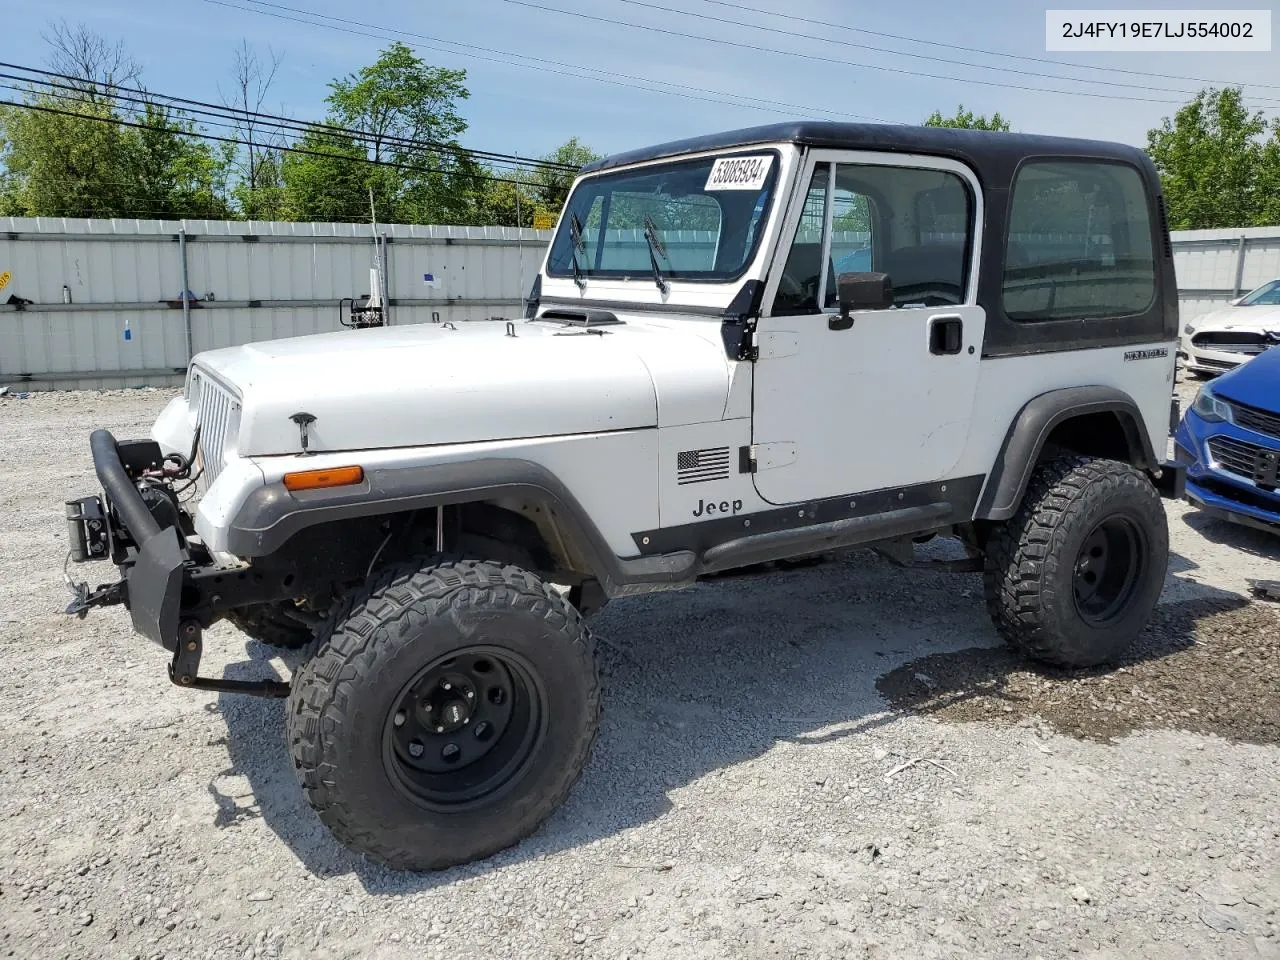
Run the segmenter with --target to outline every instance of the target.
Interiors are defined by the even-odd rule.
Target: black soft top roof
[[[1084,157],[1127,161],[1139,167],[1149,179],[1155,179],[1155,170],[1146,154],[1136,147],[1113,142],[1012,133],[904,125],[802,121],[795,121],[739,129],[680,140],[616,154],[584,166],[582,174],[626,165],[707,150],[726,149],[772,142],[790,142],[806,146],[896,152],[915,152],[951,157],[968,163],[989,186],[1006,185],[1018,163],[1026,157]]]

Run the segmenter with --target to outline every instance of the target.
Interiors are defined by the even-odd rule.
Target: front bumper
[[[129,610],[134,630],[174,654],[168,671],[172,682],[185,687],[279,697],[288,695],[289,686],[275,681],[239,681],[202,678],[197,675],[202,648],[202,633],[216,615],[207,598],[222,599],[205,588],[226,578],[229,582],[240,578],[237,572],[224,571],[196,556],[172,514],[150,507],[137,486],[138,448],[144,449],[141,460],[161,464],[160,447],[152,441],[130,442],[123,456],[121,444],[107,430],[96,430],[89,438],[95,471],[102,486],[102,512],[111,528],[110,554],[120,570],[121,582],[90,594],[83,585],[78,590],[78,600],[67,611],[83,616],[91,606],[122,602]],[[72,554],[76,560],[77,530],[71,526]],[[235,587],[230,583],[214,588],[228,593]],[[244,600],[253,600],[251,584]]]
[[[1241,474],[1226,468],[1215,460],[1208,443],[1216,437],[1250,444],[1259,448],[1280,452],[1280,438],[1273,438],[1226,423],[1210,423],[1191,411],[1187,411],[1175,436],[1175,458],[1187,467],[1185,499],[1211,516],[1280,535],[1280,490],[1270,489]]]
[[[1185,369],[1198,373],[1219,374],[1232,370],[1256,355],[1233,351],[1204,349],[1191,346],[1189,340],[1184,340],[1180,351],[1184,358]]]
[[[89,439],[95,470],[103,491],[102,510],[112,531],[110,554],[120,568],[122,582],[118,597],[129,609],[135,631],[172,651],[177,643],[183,572],[188,557],[184,538],[175,526],[163,527],[148,506],[126,467],[119,443],[108,430],[96,430]],[[130,460],[151,461],[157,468],[162,463],[158,444],[138,455],[137,448],[144,445],[131,444]],[[73,557],[76,542],[73,530]]]

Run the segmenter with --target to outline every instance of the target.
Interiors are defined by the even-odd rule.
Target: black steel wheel
[[[1083,620],[1093,626],[1103,626],[1126,609],[1136,588],[1142,581],[1148,553],[1147,539],[1140,526],[1127,516],[1113,515],[1101,521],[1086,537],[1077,555],[1074,571],[1074,596],[1078,612]]]
[[[286,722],[290,753],[308,801],[335,836],[348,847],[396,869],[439,869],[487,857],[529,835],[562,803],[589,757],[599,724],[599,684],[592,639],[575,608],[535,576],[515,566],[483,561],[424,558],[386,569],[341,607],[344,612],[292,683]]]
[[[518,778],[545,733],[546,714],[543,688],[529,664],[499,646],[465,647],[432,663],[406,684],[405,691],[390,711],[385,728],[384,758],[391,781],[408,796],[428,806],[443,809],[480,800]]]
[[[1084,668],[1120,659],[1144,627],[1161,593],[1168,562],[1167,517],[1158,492],[1147,476],[1133,466],[1116,461],[1068,455],[1039,463],[1015,516],[993,528],[986,544],[984,583],[987,606],[998,632],[1011,646],[1027,656],[1056,665]]]

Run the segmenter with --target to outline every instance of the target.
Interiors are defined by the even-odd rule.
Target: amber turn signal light
[[[364,478],[364,472],[361,466],[356,465],[288,473],[284,474],[283,483],[289,491],[298,491],[336,487],[360,483]]]

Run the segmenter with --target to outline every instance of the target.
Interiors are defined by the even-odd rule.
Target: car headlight
[[[1200,389],[1192,406],[1192,410],[1203,419],[1210,422],[1234,422],[1230,404],[1218,398],[1211,387],[1207,385]]]

